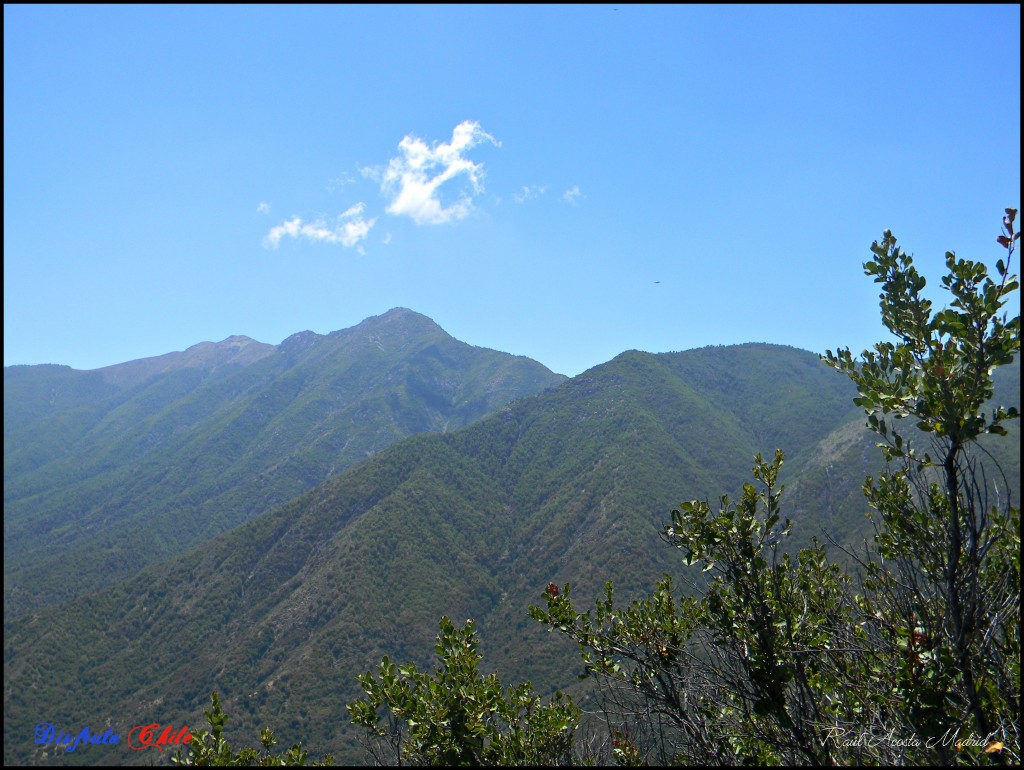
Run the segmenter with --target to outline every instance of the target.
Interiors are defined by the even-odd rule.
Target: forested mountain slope
[[[12,735],[28,735],[41,713],[67,724],[106,720],[127,726],[151,719],[198,720],[212,689],[220,691],[240,735],[271,723],[281,737],[345,759],[361,759],[353,735],[344,731],[343,703],[358,694],[354,674],[373,667],[382,654],[428,662],[439,615],[478,620],[488,663],[505,676],[530,678],[542,690],[575,682],[572,652],[525,615],[547,582],[574,582],[578,596],[597,595],[605,580],[614,579],[623,597],[646,590],[662,571],[679,572],[678,554],[661,544],[656,532],[679,500],[734,491],[748,475],[754,452],[770,453],[778,444],[787,451],[788,514],[797,522],[797,538],[844,528],[851,516],[862,522],[864,507],[856,495],[864,474],[881,462],[863,435],[850,383],[809,353],[781,346],[746,345],[657,355],[630,351],[545,393],[520,400],[460,431],[418,436],[399,442],[274,511],[103,592],[8,622],[5,638],[5,712]],[[815,475],[828,466],[844,487],[823,501]],[[7,759],[27,760],[33,753],[28,741],[7,741]],[[82,761],[104,761],[99,747]]]
[[[414,433],[460,428],[520,396],[534,394],[565,379],[532,360],[458,342],[425,316],[400,308],[329,335],[300,332],[275,347],[236,336],[219,343],[201,343],[186,351],[85,372],[55,366],[5,367],[4,486],[4,616],[56,603],[107,584],[213,537],[287,501],[337,472]]]

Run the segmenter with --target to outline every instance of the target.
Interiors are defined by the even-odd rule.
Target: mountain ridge
[[[28,736],[40,714],[63,725],[99,722],[128,726],[160,718],[199,724],[211,690],[217,689],[231,718],[228,737],[250,746],[260,727],[271,724],[280,737],[351,762],[363,757],[357,737],[343,729],[343,703],[359,694],[353,675],[374,668],[383,655],[429,667],[438,616],[476,619],[487,667],[506,680],[530,679],[541,690],[578,687],[576,655],[525,615],[548,583],[569,583],[584,603],[613,578],[620,600],[642,595],[662,573],[680,574],[679,555],[659,541],[658,532],[680,500],[732,494],[748,479],[753,453],[786,450],[784,513],[796,523],[795,541],[826,533],[851,543],[864,533],[862,479],[883,465],[848,379],[828,368],[815,354],[788,346],[752,343],[658,354],[630,350],[557,385],[507,403],[456,430],[424,432],[396,441],[237,526],[91,594],[5,618],[5,716],[12,736]],[[400,402],[430,379],[430,367],[410,368],[385,369],[402,386],[392,394]],[[1019,396],[1019,364],[997,371],[997,397]],[[435,366],[466,353],[431,338],[423,363]],[[50,761],[19,739],[4,742],[7,761]],[[338,335],[336,343],[381,351],[371,334]],[[294,404],[310,372],[293,372],[283,404]],[[460,383],[438,381],[432,397],[458,401]],[[124,753],[95,751],[79,759],[88,762],[125,762]],[[420,418],[437,404],[421,399],[405,402]],[[320,349],[315,335],[298,338],[305,352]],[[278,415],[275,399],[249,406]],[[323,410],[319,391],[309,408]],[[254,482],[264,485],[277,466]]]
[[[53,593],[54,601],[101,584],[104,573],[123,577],[131,570],[182,549],[162,533],[144,547],[137,533],[130,554],[123,554],[125,530],[189,531],[193,537],[208,538],[289,499],[345,467],[414,432],[459,428],[514,399],[565,380],[533,360],[461,343],[423,315],[398,308],[325,336],[303,331],[272,348],[231,338],[221,343],[200,343],[181,353],[120,365],[112,380],[105,370],[5,369],[5,613],[21,611],[49,594],[47,571],[57,560],[72,559],[82,572],[77,585]]]
[[[508,678],[529,678],[539,687],[568,687],[575,681],[574,654],[525,615],[546,584],[571,582],[580,598],[599,595],[605,580],[614,579],[621,597],[640,595],[662,571],[678,571],[678,556],[662,546],[657,532],[680,499],[715,497],[748,479],[751,458],[766,435],[788,436],[786,481],[801,481],[800,469],[835,432],[863,419],[852,403],[853,385],[804,350],[756,345],[746,350],[690,351],[674,354],[628,352],[542,393],[515,401],[455,432],[418,434],[394,444],[272,511],[111,588],[53,610],[12,620],[6,640],[8,682],[20,700],[8,703],[13,724],[20,725],[61,687],[75,693],[53,717],[72,723],[86,718],[86,708],[109,720],[148,719],[156,699],[171,715],[198,715],[216,688],[233,716],[233,729],[250,734],[265,723],[316,752],[329,751],[351,762],[360,755],[353,735],[337,732],[346,699],[359,695],[352,674],[373,668],[382,654],[427,666],[439,615],[476,618],[489,668]],[[787,496],[787,510],[801,510],[796,526],[810,536],[831,523],[816,507],[817,488],[809,483]],[[829,413],[828,421],[787,424],[797,404],[811,396],[821,401],[807,411]],[[773,407],[760,426],[742,415],[758,414],[764,403]],[[740,407],[735,399],[762,390],[761,399]],[[42,661],[67,661],[50,671]]]
[[[271,353],[276,347],[241,335],[233,335],[220,342],[199,342],[185,350],[108,366],[93,370],[102,374],[105,381],[124,387],[136,385],[157,374],[181,368],[196,368],[212,370],[220,366],[235,364],[243,365],[254,362]]]

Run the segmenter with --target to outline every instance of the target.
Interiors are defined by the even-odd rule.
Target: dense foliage
[[[574,732],[575,758],[621,761],[914,761],[902,746],[882,758],[849,745],[864,727],[916,730],[931,719],[921,688],[931,679],[932,650],[919,648],[931,627],[893,609],[901,600],[883,572],[868,574],[879,550],[854,549],[865,504],[858,479],[886,477],[853,405],[857,384],[837,376],[813,354],[779,346],[753,344],[656,355],[630,351],[545,393],[516,402],[462,430],[408,438],[242,527],[101,593],[12,620],[5,627],[5,722],[11,736],[28,735],[41,712],[62,723],[153,718],[154,703],[167,714],[198,713],[212,688],[219,691],[238,737],[266,724],[350,762],[364,757],[354,726],[341,719],[339,704],[379,695],[374,714],[384,720],[391,707],[420,709],[440,729],[446,694],[443,676],[424,674],[440,615],[477,619],[472,631],[447,631],[464,652],[458,680],[494,693],[475,667],[484,654],[501,680],[542,682],[541,695],[571,688],[581,707],[593,712],[593,694],[574,681],[571,650],[530,620],[525,610],[538,585],[548,585],[546,608],[533,613],[551,627],[584,643],[588,670],[607,711],[605,746],[581,740],[587,720]],[[1020,586],[1013,539],[993,529],[978,585],[995,598],[998,579]],[[974,676],[983,710],[1019,691],[1019,672],[997,666]],[[987,620],[1000,626],[967,653],[1013,655],[1013,602]],[[658,547],[659,521],[677,500],[680,486],[699,496],[740,487],[735,501],[684,503],[660,534],[677,548]],[[501,746],[518,718],[525,748],[532,740],[521,712],[483,718],[488,745]],[[992,371],[993,397],[1019,397],[1019,363]],[[972,443],[1019,467],[1019,447],[990,432]],[[380,670],[368,693],[350,674],[373,667],[383,654],[412,664]],[[788,447],[786,459],[757,460],[751,485],[747,461],[766,441]],[[578,613],[569,597],[596,593],[609,577],[616,581],[591,613]],[[680,549],[695,566],[649,591],[650,575],[677,570]],[[428,740],[405,753],[421,762],[447,752]],[[5,741],[5,759],[32,759],[23,741]],[[966,691],[955,677],[943,685],[942,700],[959,699]],[[811,537],[821,531],[849,549],[827,551]],[[1012,532],[1012,509],[986,519]],[[81,761],[118,761],[96,750]],[[911,477],[931,482],[938,466]],[[408,723],[398,749],[414,734]],[[1020,482],[1008,473],[1011,496]],[[530,690],[523,697],[544,709]]]
[[[872,429],[883,437],[882,454],[896,466],[866,483],[865,494],[880,518],[877,542],[880,559],[866,563],[864,610],[893,624],[902,619],[908,640],[897,646],[915,665],[892,673],[914,703],[902,718],[906,726],[932,738],[968,725],[985,740],[1003,742],[1019,761],[1020,635],[1020,514],[1006,499],[1006,476],[987,477],[984,460],[977,449],[977,439],[984,434],[1006,435],[1005,422],[1019,418],[1017,408],[984,408],[993,395],[992,370],[1011,362],[1020,349],[1020,318],[1000,312],[1019,283],[1008,269],[1020,233],[1013,232],[1016,210],[1007,209],[1000,243],[1007,249],[1007,260],[998,260],[994,280],[985,265],[946,254],[947,273],[941,281],[952,297],[949,307],[932,314],[931,303],[920,295],[926,283],[888,230],[872,248],[876,259],[865,264],[866,272],[882,285],[882,320],[899,342],[879,344],[858,363],[844,349],[826,358],[856,383]],[[920,450],[900,421],[910,418],[927,435],[925,452]],[[896,652],[891,640],[881,651]]]
[[[299,744],[295,744],[281,755],[270,753],[277,740],[270,728],[262,729],[260,737],[262,749],[244,748],[236,752],[224,736],[224,727],[228,719],[221,706],[218,694],[215,690],[211,695],[211,708],[203,713],[211,729],[198,731],[192,735],[187,748],[179,748],[171,759],[174,764],[184,766],[307,766],[308,754]],[[330,766],[334,764],[333,757],[325,754],[321,761],[308,762],[312,766]]]
[[[397,308],[349,329],[325,335],[299,333],[275,347],[239,338],[89,372],[49,366],[5,368],[4,482],[4,617],[56,603],[108,585],[278,507],[337,473],[411,434],[458,429],[519,397],[533,394],[565,380],[534,361],[457,342],[425,316]]]
[[[676,599],[667,575],[648,598],[617,607],[611,583],[594,611],[577,612],[568,586],[546,592],[546,609],[532,608],[534,618],[574,640],[582,649],[586,672],[605,683],[607,719],[628,736],[629,761],[714,764],[947,764],[985,760],[1020,762],[1020,516],[991,457],[978,458],[978,439],[984,434],[1005,434],[1004,422],[1019,417],[1016,408],[985,408],[993,395],[992,371],[1020,354],[1020,319],[1000,313],[1018,284],[1009,267],[1018,235],[1013,230],[1016,211],[1008,208],[999,242],[1009,252],[993,280],[983,264],[947,255],[943,287],[952,294],[951,306],[934,314],[922,291],[927,283],[888,231],[871,247],[875,257],[864,269],[881,284],[882,321],[897,342],[881,342],[857,360],[846,350],[826,354],[825,361],[851,377],[889,466],[877,480],[868,477],[863,490],[876,516],[875,547],[857,554],[861,580],[844,572],[817,543],[792,557],[779,547],[792,522],[782,521],[781,450],[770,464],[757,455],[753,472],[759,487],[745,483],[738,504],[723,496],[717,514],[705,500],[680,504],[663,536],[683,553],[684,564],[700,564],[713,579],[692,598]],[[907,417],[916,422],[909,430],[898,424]]]
[[[670,569],[675,559],[657,540],[660,515],[677,501],[678,485],[708,493],[743,479],[761,431],[788,432],[793,448],[786,465],[799,505],[792,515],[812,532],[862,521],[859,487],[835,491],[827,517],[814,505],[815,479],[841,457],[818,446],[857,419],[853,385],[831,372],[814,354],[782,346],[753,344],[656,355],[630,351],[543,394],[520,400],[463,430],[418,436],[396,443],[283,507],[101,593],[7,622],[5,632],[5,716],[13,734],[28,734],[42,712],[68,725],[103,717],[129,724],[154,718],[152,702],[168,715],[201,714],[215,688],[232,719],[226,730],[239,740],[269,723],[280,733],[349,762],[365,756],[356,731],[338,716],[338,704],[360,697],[351,672],[373,668],[383,654],[427,667],[440,615],[475,619],[485,659],[503,681],[544,683],[543,694],[580,686],[572,669],[573,654],[526,615],[537,585],[573,580],[577,591],[596,591],[612,577],[621,595],[642,595],[650,574]],[[747,399],[770,400],[779,406],[778,420],[747,421]],[[851,462],[861,476],[876,469],[858,452]],[[26,746],[11,741],[7,756],[23,762]],[[114,761],[95,750],[80,760]],[[821,418],[800,420],[801,409]]]
[[[470,619],[460,631],[447,616],[442,618],[435,648],[442,665],[434,674],[420,673],[412,662],[397,668],[385,655],[376,677],[369,673],[358,677],[366,697],[347,705],[353,723],[365,727],[377,742],[371,744],[376,758],[386,762],[459,766],[563,765],[572,763],[572,736],[579,722],[581,711],[560,692],[546,705],[535,695],[529,682],[505,689],[496,675],[479,674],[479,641]]]

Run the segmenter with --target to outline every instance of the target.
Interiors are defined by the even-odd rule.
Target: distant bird
[[[656,281],[653,283],[657,284],[660,284],[660,281]]]

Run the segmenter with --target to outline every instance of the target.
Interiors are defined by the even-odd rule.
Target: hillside
[[[348,329],[323,335],[302,331],[274,347],[240,337],[193,346],[186,351],[89,371],[52,366],[5,367],[4,486],[4,578],[5,616],[56,603],[106,585],[215,536],[285,502],[345,468],[414,433],[458,429],[517,398],[537,392],[565,380],[533,360],[459,343],[426,317],[404,309],[396,309]]]
[[[864,527],[860,482],[881,463],[863,429],[850,383],[807,352],[779,346],[746,345],[655,355],[631,351],[541,394],[520,400],[457,432],[411,436],[277,509],[101,593],[8,622],[5,635],[5,713],[9,735],[29,735],[41,712],[59,724],[110,723],[124,727],[157,719],[198,724],[212,689],[219,690],[232,717],[228,734],[252,745],[259,727],[270,724],[282,739],[356,763],[364,758],[357,738],[346,729],[343,704],[358,694],[354,674],[373,668],[383,654],[429,665],[439,615],[478,620],[486,668],[509,678],[529,678],[542,690],[575,686],[578,666],[573,650],[525,616],[548,582],[572,582],[583,604],[612,578],[623,598],[645,591],[662,572],[682,574],[678,554],[663,546],[656,533],[679,500],[733,492],[748,478],[752,455],[778,442],[786,451],[787,514],[796,521],[798,539],[827,531],[857,535]],[[46,761],[25,742],[5,741],[7,761]],[[124,752],[93,749],[81,762],[125,761]]]
[[[162,713],[198,714],[213,687],[224,695],[241,729],[263,720],[317,748],[353,753],[355,747],[337,733],[343,701],[355,694],[353,673],[370,668],[382,654],[426,658],[440,613],[479,620],[490,662],[504,672],[559,686],[572,682],[566,650],[526,617],[526,608],[547,581],[574,581],[585,596],[613,577],[625,592],[639,592],[675,558],[660,547],[656,530],[681,497],[716,495],[745,481],[752,455],[772,439],[786,443],[797,468],[799,455],[855,417],[851,386],[808,353],[778,346],[752,345],[662,355],[628,352],[545,393],[519,401],[461,431],[403,440],[279,509],[103,593],[10,623],[5,636],[8,722],[26,728],[40,708],[57,709],[53,717],[72,724],[99,714],[116,721],[144,716],[158,702]],[[57,706],[58,691],[76,692]]]

